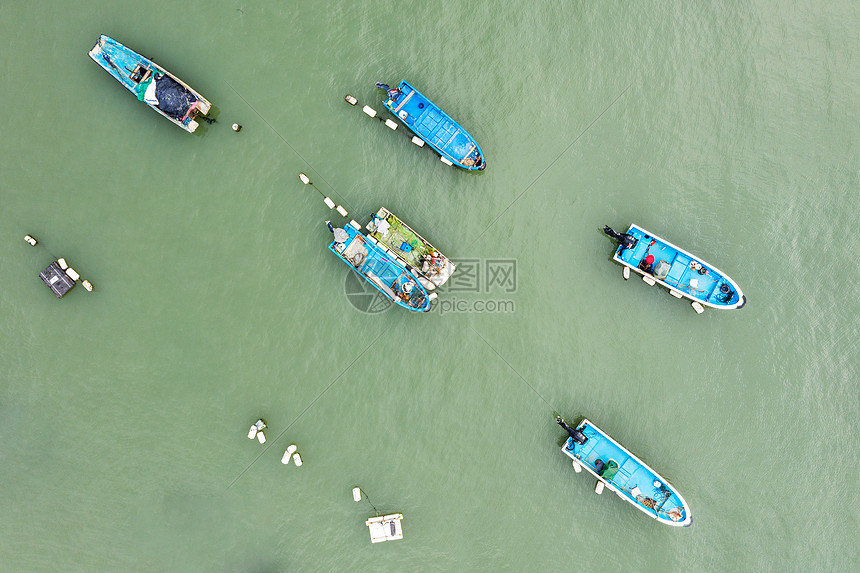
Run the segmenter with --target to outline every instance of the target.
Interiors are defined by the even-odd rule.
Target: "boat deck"
[[[619,469],[613,474],[604,472],[603,479],[610,484],[629,501],[645,512],[655,517],[678,524],[684,523],[688,516],[683,499],[658,474],[585,419],[577,428],[589,439],[584,445],[578,446],[570,437],[563,447],[565,454],[574,459],[594,473],[599,474],[596,468],[597,459],[605,464],[613,460]]]
[[[423,95],[406,82],[401,82],[398,88],[402,93],[394,99],[390,99],[385,102],[386,107],[411,129],[432,146],[455,162],[470,169],[481,162],[481,154],[476,142],[460,125]]]
[[[615,259],[642,271],[640,265],[648,255],[653,255],[655,268],[660,261],[665,261],[669,266],[668,274],[663,278],[657,278],[671,288],[689,297],[712,306],[732,306],[740,300],[739,289],[716,268],[680,249],[660,238],[650,235],[643,229],[633,225],[625,232],[639,240],[634,248],[622,251],[620,255],[616,252]],[[731,289],[728,297],[719,288],[725,284]]]

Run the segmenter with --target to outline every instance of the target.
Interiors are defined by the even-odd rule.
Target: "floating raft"
[[[365,522],[369,529],[372,543],[384,542],[394,540],[399,540],[403,538],[402,526],[401,522],[403,518],[403,514],[391,514],[383,516],[377,516],[369,519]]]
[[[192,134],[199,125],[194,119],[198,114],[205,115],[210,111],[211,103],[181,80],[155,63],[106,35],[101,35],[94,47],[88,53],[93,60],[142,101],[175,124]]]
[[[578,472],[583,468],[599,480],[595,492],[601,493],[604,486],[651,517],[662,523],[674,526],[689,526],[692,522],[691,512],[685,500],[665,479],[608,435],[585,418],[574,428],[567,426],[562,418],[557,418],[557,423],[567,430],[570,436],[562,447],[563,453],[573,460],[574,469]]]
[[[67,272],[73,269],[63,269],[58,261],[53,262],[40,273],[39,276],[58,298],[62,298],[66,294],[76,285],[76,278],[72,278]]]
[[[469,170],[483,170],[487,166],[483,154],[475,139],[461,126],[425,96],[405,81],[401,81],[397,88],[391,90],[387,85],[378,83],[377,86],[387,91],[388,98],[383,105],[405,125],[440,154],[444,162]]]
[[[455,265],[435,247],[413,230],[385,207],[381,207],[372,217],[366,227],[370,238],[386,248],[393,257],[401,261],[418,276],[424,286],[429,290],[433,290],[446,282],[456,269]]]

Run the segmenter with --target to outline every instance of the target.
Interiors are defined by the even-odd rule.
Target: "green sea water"
[[[491,571],[580,570],[669,571],[848,571],[857,569],[860,313],[856,252],[860,249],[860,11],[856,2],[459,2],[93,1],[85,3],[1,1],[0,6],[0,318],[0,571]],[[427,316],[395,308],[372,313],[341,262],[327,250],[326,218],[342,223],[297,176],[302,171],[362,224],[383,204],[461,265],[456,278]],[[670,481],[690,503],[695,523],[685,530],[662,526],[571,469],[553,414],[593,420]],[[726,271],[750,300],[743,310],[694,313],[689,305],[637,280],[623,281],[602,225],[624,228],[634,221]],[[482,145],[489,167],[478,174],[455,170],[342,100],[348,92],[381,112],[383,95],[373,83],[408,80],[460,122]],[[187,134],[143,105],[85,55],[102,32],[161,63],[212,101],[221,114],[202,136]],[[60,255],[96,286],[56,299],[38,279],[38,272]],[[381,512],[403,512],[404,540],[371,545],[364,521],[375,513],[369,503],[351,501],[358,484]],[[265,446],[246,439],[247,428],[261,415],[269,424]],[[279,458],[288,444],[297,443],[305,464],[284,466]],[[33,249],[21,239],[29,232],[42,242]]]

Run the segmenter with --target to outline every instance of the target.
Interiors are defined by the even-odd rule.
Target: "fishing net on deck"
[[[158,102],[157,107],[170,117],[180,121],[184,118],[192,104],[197,101],[197,97],[183,86],[168,76],[164,75],[156,80],[156,95]]]

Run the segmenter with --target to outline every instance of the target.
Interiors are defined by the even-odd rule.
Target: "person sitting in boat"
[[[608,236],[614,239],[620,243],[621,249],[618,254],[620,257],[625,249],[632,249],[638,243],[638,239],[626,233],[618,233],[607,225],[603,227],[603,232]]]
[[[638,266],[639,269],[649,274],[653,274],[653,270],[654,256],[649,253],[646,257],[641,260]]]
[[[391,88],[387,84],[381,83],[376,83],[377,87],[384,89],[387,93],[388,97],[392,100],[401,95],[401,91],[397,88]]]

